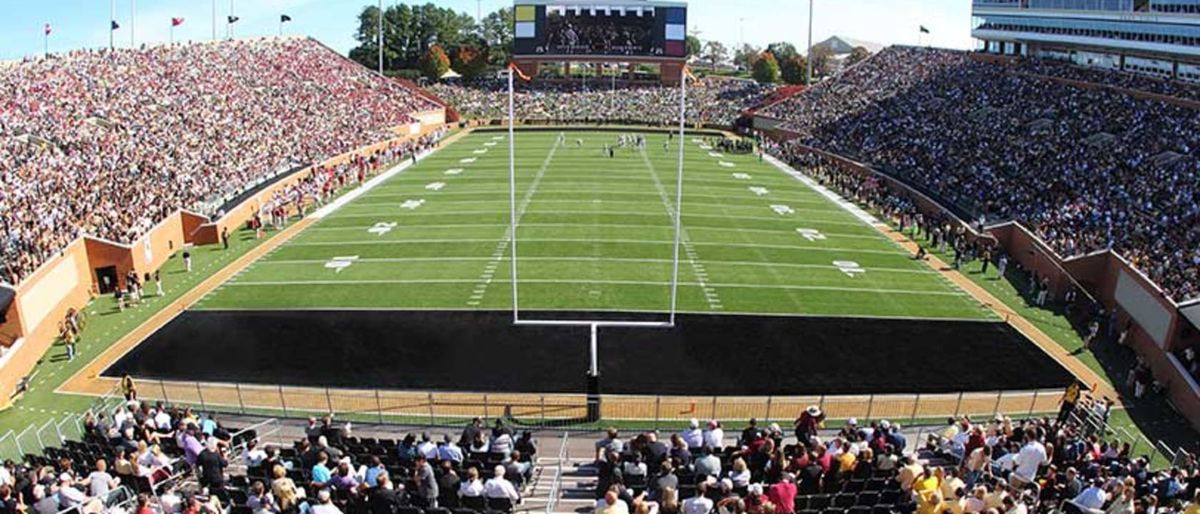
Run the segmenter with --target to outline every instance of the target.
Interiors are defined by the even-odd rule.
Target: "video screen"
[[[573,9],[561,10],[547,10],[546,53],[558,55],[662,55],[664,50],[661,36],[656,37],[660,21],[655,18],[653,10],[623,13],[619,11],[599,12],[582,11],[578,14]]]

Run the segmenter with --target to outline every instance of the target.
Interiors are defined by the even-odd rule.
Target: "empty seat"
[[[513,504],[511,500],[507,498],[487,498],[487,506],[489,510],[501,512],[511,512],[513,508]]]
[[[834,496],[832,504],[835,507],[845,509],[855,505],[857,496],[855,494],[847,493],[841,493]]]
[[[810,495],[809,497],[808,510],[822,510],[831,505],[831,499],[829,495],[821,494],[814,495]]]
[[[399,506],[394,509],[396,514],[424,514],[424,511],[420,508],[413,506]]]
[[[878,503],[879,493],[874,491],[865,491],[858,494],[857,497],[856,505],[871,507]]]
[[[485,510],[487,505],[486,499],[481,496],[476,497],[462,497],[462,504],[464,508],[480,511]]]

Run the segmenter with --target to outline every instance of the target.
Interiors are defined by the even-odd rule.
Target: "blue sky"
[[[970,0],[816,0],[814,41],[836,34],[885,44],[917,42],[919,24],[928,27],[933,33],[924,37],[924,44],[969,49]],[[51,52],[108,46],[110,0],[0,0],[0,60],[10,60],[42,53],[42,26],[49,22],[54,29],[48,43]],[[717,39],[732,46],[742,41],[761,46],[773,41],[788,40],[802,48],[806,37],[807,5],[803,0],[691,0],[689,14],[689,30],[698,30],[700,39]],[[234,0],[236,13],[241,19],[236,28],[236,36],[270,35],[277,34],[279,13],[291,14],[294,21],[284,28],[287,33],[312,36],[343,53],[356,44],[353,38],[358,11],[371,0]],[[131,2],[136,2],[136,34],[138,43],[166,42],[169,37],[169,20],[173,17],[185,17],[185,24],[175,29],[175,40],[208,40],[212,33],[212,2],[208,0],[117,0],[117,19],[121,26],[114,36],[119,47],[130,46]],[[436,0],[437,4],[475,15],[477,0]],[[511,0],[481,0],[483,13],[511,4]],[[223,21],[230,8],[230,0],[217,0],[217,16]],[[225,28],[221,22],[217,33],[223,36]]]

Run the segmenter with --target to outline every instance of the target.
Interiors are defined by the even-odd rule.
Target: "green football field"
[[[512,309],[508,144],[506,132],[475,132],[440,150],[337,209],[203,299],[198,309]],[[991,319],[990,312],[923,263],[915,261],[864,218],[804,182],[751,155],[720,154],[697,135],[685,139],[682,243],[679,248],[678,311],[706,313],[751,313],[838,316]],[[674,250],[673,210],[676,196],[677,147],[664,148],[667,133],[647,133],[645,148],[619,147],[611,159],[603,146],[617,143],[620,132],[568,132],[562,145],[557,131],[517,132],[516,182],[518,303],[521,311],[548,310],[668,312]]]

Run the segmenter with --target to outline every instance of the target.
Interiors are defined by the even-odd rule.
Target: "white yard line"
[[[771,289],[880,293],[916,296],[962,296],[967,294],[962,292],[924,291],[878,288],[856,288],[836,286],[821,286],[774,284],[716,283],[703,282],[680,282],[679,286],[725,288]],[[444,284],[477,284],[478,280],[474,278],[462,279],[414,279],[410,280],[398,279],[334,280],[286,281],[261,281],[228,283],[229,287],[271,287],[301,285],[307,286],[318,285],[408,285],[427,284],[431,285]],[[578,279],[522,279],[521,283],[542,284],[576,284],[654,286],[670,286],[670,281],[604,280]],[[511,283],[509,278],[494,278],[492,282]]]
[[[695,277],[699,284],[705,297],[706,302],[711,310],[718,311],[723,310],[723,305],[718,292],[708,281],[707,270],[700,260],[699,256],[690,240],[687,231],[680,222],[679,235],[682,248]],[[661,182],[654,167],[643,147],[640,152],[645,168],[651,176],[664,208],[672,219],[681,218],[681,210],[677,210],[679,206],[674,206],[670,196]]]
[[[510,226],[499,241],[478,282],[466,304],[471,307],[476,307],[480,305],[504,256],[516,235]],[[557,151],[559,146],[556,142],[551,147],[516,209],[516,218],[512,224],[519,226],[520,221],[537,190]]]
[[[616,196],[658,196],[656,192],[638,191],[616,191],[576,190],[555,190],[543,189],[539,191],[543,196],[562,195],[570,195],[593,196],[597,194]],[[496,190],[464,191],[460,189],[456,191],[447,191],[439,192],[438,197],[463,196],[496,195]],[[813,195],[804,195],[810,198],[791,198],[784,200],[790,203],[795,203],[821,205],[827,205],[824,199],[810,197]],[[707,198],[711,199],[728,198],[729,194],[723,195],[695,193],[686,191],[685,187],[684,201],[690,198]],[[386,193],[377,191],[367,198],[409,198],[412,194],[400,193]],[[506,201],[506,199],[499,199],[498,201]]]
[[[746,220],[769,221],[788,221],[793,216],[729,216],[717,214],[699,214],[690,212],[684,214],[684,217]],[[461,215],[479,216],[484,215],[495,215],[500,213],[494,210],[475,210],[477,211],[421,212],[404,212],[403,217],[415,217]],[[817,219],[809,219],[804,220],[825,224],[862,227],[862,223],[858,221],[844,221]],[[661,216],[659,212],[620,212],[616,213],[590,212],[584,212],[584,214],[640,215],[645,216]],[[559,210],[537,210],[535,214],[558,215],[580,215],[581,211]],[[373,219],[378,218],[379,214],[340,214],[337,218],[369,218]],[[768,207],[764,207],[763,211],[768,211]]]
[[[674,262],[670,259],[625,258],[587,256],[557,257],[521,257],[520,260],[534,262],[601,262],[647,264],[668,264]],[[495,256],[479,257],[461,257],[440,256],[436,257],[372,258],[361,258],[355,261],[356,264],[377,263],[451,262],[483,262],[495,260]],[[826,264],[810,264],[757,261],[708,260],[704,261],[711,265],[721,265],[755,267],[836,270],[836,267]],[[291,260],[260,261],[264,265],[301,265],[324,264],[329,259],[299,259]],[[936,274],[935,270],[906,269],[879,267],[868,267],[868,271],[875,272],[911,274]],[[499,260],[507,263],[510,258],[502,256]]]
[[[422,239],[363,241],[300,242],[289,244],[294,247],[333,246],[344,246],[348,244],[361,245],[443,244],[450,244],[461,243],[467,244],[488,243],[496,242],[496,239],[484,238],[466,238],[462,239]],[[713,242],[699,242],[691,241],[687,244],[698,246],[734,247],[741,248],[766,248],[803,251],[839,252],[846,253],[850,252],[897,256],[903,256],[892,250],[880,250],[845,248],[808,247],[802,246],[747,243]],[[592,244],[597,243],[673,245],[673,241],[665,241],[626,239],[567,238],[522,238],[520,242],[553,243],[581,243]]]
[[[568,223],[529,223],[520,225],[524,228],[552,228],[577,227],[623,229],[645,229],[650,228],[671,229],[671,227],[641,224],[590,224],[584,225]],[[692,232],[724,232],[737,233],[741,232],[771,234],[785,236],[795,236],[795,230],[780,230],[720,227],[691,226],[688,230]],[[472,228],[507,228],[509,224],[484,224],[435,224],[406,226],[405,229],[429,229],[434,230]],[[363,227],[325,227],[315,226],[306,229],[306,232],[364,232]],[[838,233],[822,231],[824,235],[848,239],[879,240],[877,235]]]

